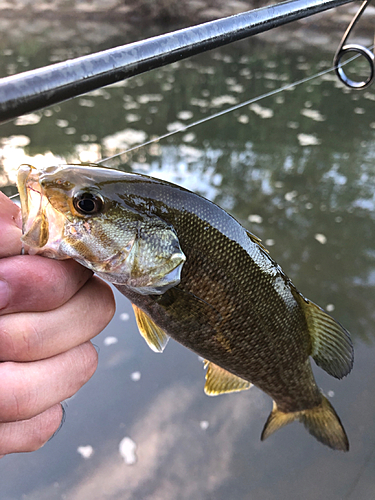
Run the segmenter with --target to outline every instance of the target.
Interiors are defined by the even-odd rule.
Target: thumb
[[[1,236],[0,247],[0,258],[16,255],[20,254],[22,246],[21,239],[21,216],[19,207],[10,200],[10,199],[0,192],[0,232]]]

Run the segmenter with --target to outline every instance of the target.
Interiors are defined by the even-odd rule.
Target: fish
[[[95,164],[81,165],[71,164],[52,166],[39,170],[30,165],[19,167],[18,177],[23,229],[22,241],[27,252],[57,259],[72,258],[117,288],[132,304],[140,333],[154,352],[163,352],[170,337],[203,358],[206,370],[204,392],[209,395],[237,392],[256,386],[272,398],[273,408],[263,428],[261,441],[292,421],[299,421],[320,442],[336,450],[349,451],[349,441],[341,421],[330,402],[317,385],[313,374],[310,358],[331,376],[341,379],[351,371],[353,364],[353,347],[349,332],[325,311],[300,293],[257,237],[216,204],[177,185],[144,175],[106,168]]]

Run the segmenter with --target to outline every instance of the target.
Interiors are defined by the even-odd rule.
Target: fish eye
[[[103,206],[103,200],[99,195],[91,193],[85,192],[87,193],[80,193],[75,196],[73,200],[73,204],[78,213],[85,215],[92,215],[100,212]]]

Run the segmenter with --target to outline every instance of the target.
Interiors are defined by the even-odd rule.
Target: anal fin
[[[233,374],[213,363],[206,360],[204,367],[208,369],[205,376],[206,380],[204,390],[207,395],[213,396],[225,393],[237,392],[251,388],[251,383]]]
[[[135,313],[136,320],[139,331],[142,336],[146,341],[150,348],[155,352],[163,352],[164,349],[170,337],[160,328],[152,321],[146,313],[136,306],[132,304],[133,309]]]

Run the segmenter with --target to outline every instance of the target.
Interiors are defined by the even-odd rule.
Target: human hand
[[[0,192],[0,455],[18,452],[33,451],[41,447],[58,429],[63,415],[63,411],[60,402],[76,393],[92,376],[97,366],[97,353],[90,340],[103,330],[113,316],[115,307],[112,291],[104,282],[93,276],[92,272],[72,260],[58,261],[38,256],[21,255],[21,236],[19,208]]]

